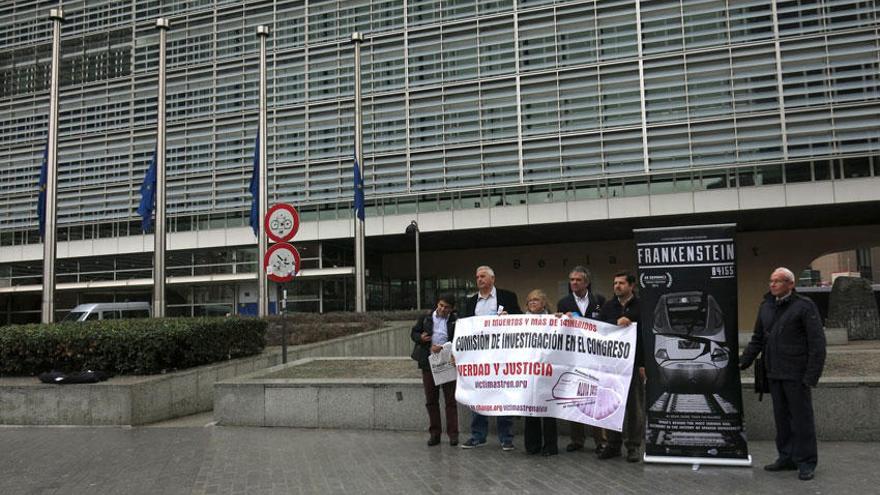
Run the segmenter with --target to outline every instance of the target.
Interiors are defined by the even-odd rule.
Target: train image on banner
[[[593,375],[577,370],[573,372],[566,372],[561,375],[552,389],[552,398],[547,400],[562,404],[567,403],[575,405],[580,412],[589,418],[602,419],[609,417],[624,405],[623,385],[615,377],[609,377],[608,383],[603,383]]]
[[[655,341],[653,356],[660,370],[660,377],[666,389],[674,393],[708,393],[723,386],[730,357],[722,312],[714,297],[704,292],[690,291],[664,294],[659,299],[655,307],[653,326]]]

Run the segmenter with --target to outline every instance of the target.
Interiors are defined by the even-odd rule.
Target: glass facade
[[[579,199],[620,193],[634,195],[719,186],[729,187],[836,178],[831,170],[817,171],[816,162],[832,164],[840,178],[878,174],[872,156],[880,153],[880,40],[877,2],[833,0],[552,1],[548,0],[353,0],[347,1],[93,0],[64,2],[59,139],[59,241],[135,234],[139,187],[155,147],[158,49],[157,16],[170,17],[167,90],[169,230],[182,231],[245,225],[250,205],[249,185],[257,123],[258,65],[257,24],[269,25],[269,201],[288,201],[302,208],[305,218],[349,218],[352,194],[353,108],[352,30],[363,31],[365,180],[369,214],[439,210],[562,198]],[[48,13],[55,1],[13,0],[0,4],[0,245],[35,243],[37,183],[46,137],[51,26]]]

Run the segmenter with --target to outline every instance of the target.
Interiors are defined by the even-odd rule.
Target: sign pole
[[[280,284],[281,292],[281,296],[279,300],[281,307],[281,324],[282,346],[282,363],[286,364],[288,360],[288,354],[287,350],[288,344],[288,335],[285,316],[287,303],[287,293],[286,284]]]
[[[301,259],[297,250],[288,243],[297,233],[300,225],[299,215],[295,208],[288,204],[280,203],[272,206],[266,213],[263,220],[263,227],[268,238],[277,243],[268,249],[264,257],[264,272],[268,279],[277,283],[279,292],[278,296],[281,329],[282,363],[286,364],[288,359],[288,335],[286,323],[287,293],[287,284],[299,273],[301,265]]]

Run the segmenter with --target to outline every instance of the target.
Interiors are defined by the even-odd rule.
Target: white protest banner
[[[463,318],[457,321],[454,343],[454,356],[458,374],[456,400],[482,415],[548,416],[621,431],[636,349],[636,324],[622,327],[584,318],[558,318],[552,315],[510,315]]]
[[[441,351],[436,353],[431,353],[428,358],[432,373],[435,385],[439,385],[456,380],[457,375],[455,366],[452,361],[452,346],[451,342],[446,342],[442,347]]]

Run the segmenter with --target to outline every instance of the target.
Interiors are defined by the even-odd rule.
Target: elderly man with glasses
[[[770,277],[769,290],[760,306],[752,338],[740,358],[740,369],[747,369],[762,352],[772,400],[776,433],[777,460],[763,468],[768,471],[798,471],[799,479],[805,481],[813,479],[817,463],[817,444],[811,394],[811,389],[816,386],[823,370],[826,354],[826,342],[822,321],[815,303],[795,291],[795,277],[791,270],[781,267],[773,271]]]

